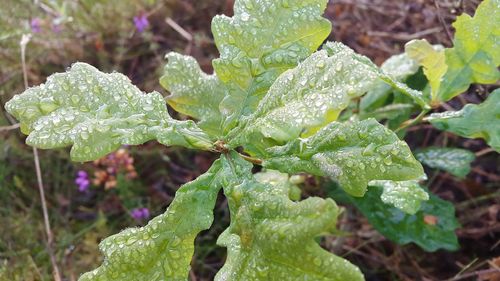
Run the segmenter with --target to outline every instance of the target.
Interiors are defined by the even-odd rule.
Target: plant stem
[[[396,133],[402,130],[418,123],[420,123],[426,115],[430,110],[428,109],[424,109],[416,118],[409,120],[408,120],[401,125],[400,127],[395,130]]]
[[[54,241],[52,233],[47,209],[42,177],[39,158],[37,149],[33,146],[33,151],[36,174],[38,186],[42,207],[42,213],[43,213],[45,229],[47,237],[47,250],[50,257],[51,262],[53,269],[53,276],[55,281],[61,281],[61,277],[60,273],[53,250],[53,245]],[[28,82],[25,55],[26,46],[30,40],[30,35],[23,35],[20,43],[21,49],[21,56],[23,73],[24,85],[26,89],[29,87]]]
[[[12,130],[16,129],[20,127],[20,124],[18,123],[14,124],[13,125],[0,127],[0,132]]]
[[[256,158],[252,157],[239,153],[240,156],[245,160],[254,164],[258,165],[262,165],[263,160]]]

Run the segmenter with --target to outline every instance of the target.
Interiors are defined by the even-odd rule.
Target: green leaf
[[[453,41],[454,47],[445,50],[445,59],[447,67],[447,71],[441,79],[440,78],[445,67],[442,64],[442,54],[437,54],[428,47],[424,46],[422,42],[418,43],[421,47],[419,56],[422,60],[422,65],[429,70],[425,73],[433,85],[433,103],[436,104],[449,100],[467,90],[472,83],[491,84],[498,82],[500,78],[500,71],[497,69],[500,64],[500,0],[486,0],[481,3],[477,9],[474,17],[464,14],[458,17],[456,21],[453,25],[456,30],[455,37]],[[436,64],[440,67],[434,68]]]
[[[286,70],[294,67],[318,48],[330,33],[331,29],[331,24],[328,20],[321,17],[328,1],[324,0],[285,0],[279,1],[237,0],[234,5],[234,17],[216,16],[212,22],[212,30],[216,44],[220,53],[220,58],[213,61],[214,69],[221,80],[228,85],[230,91],[228,96],[223,100],[221,107],[225,115],[229,117],[225,125],[230,128],[242,116],[248,115],[254,111],[259,101],[279,75]]]
[[[381,65],[381,70],[388,75],[394,78],[396,81],[403,82],[410,76],[415,74],[419,69],[418,63],[409,57],[406,53],[396,55],[392,56]],[[379,79],[375,84],[361,100],[360,103],[360,112],[370,112],[379,108],[386,104],[387,101],[394,90],[391,86]]]
[[[426,251],[431,252],[441,249],[453,251],[459,248],[457,237],[454,231],[460,225],[455,217],[455,210],[453,204],[447,201],[441,199],[431,193],[429,200],[422,203],[419,211],[413,215],[405,213],[397,208],[384,204],[381,200],[383,188],[376,186],[370,187],[364,197],[358,198],[350,196],[339,188],[338,189],[331,185],[327,187],[329,196],[340,202],[354,205],[382,235],[399,244],[407,244],[412,242],[416,244]]]
[[[304,139],[298,139],[280,147],[274,147],[267,150],[270,156],[264,159],[263,165],[268,168],[278,170],[292,174],[304,172],[320,176],[326,176],[336,181],[349,193],[355,196],[363,196],[370,181],[375,180],[385,180],[402,181],[419,179],[424,175],[422,166],[415,159],[406,143],[402,141],[391,131],[371,118],[363,121],[354,121],[342,123],[333,122],[311,137]]]
[[[400,127],[402,122],[408,120],[416,108],[414,99],[405,95],[391,87],[390,85],[380,79],[379,78],[375,85],[370,89],[366,95],[362,97],[359,103],[359,113],[358,115],[360,119],[374,118],[386,124],[388,128],[395,130]],[[427,80],[420,69],[418,63],[409,57],[405,52],[391,57],[381,65],[381,71],[392,77],[397,81],[405,84],[409,87],[416,90],[425,90],[425,85],[427,85]],[[404,135],[404,129],[398,133]]]
[[[108,281],[119,280],[136,281],[187,280],[194,249],[194,239],[200,231],[207,229],[211,226],[213,219],[213,210],[220,186],[217,180],[220,172],[220,164],[217,160],[208,172],[193,181],[182,186],[177,192],[174,200],[170,205],[165,213],[154,218],[144,227],[127,229],[102,241],[99,246],[105,257],[102,265],[96,269],[81,276],[79,281]]]
[[[445,50],[441,47],[437,48],[428,43],[425,39],[421,40],[412,40],[405,45],[405,51],[409,56],[423,66],[425,76],[428,78],[431,89],[431,104],[439,104],[440,103],[438,95],[440,88],[442,79],[448,70],[448,66],[445,61]]]
[[[445,130],[466,138],[480,138],[485,139],[490,146],[498,152],[500,152],[500,89],[497,89],[489,95],[486,101],[478,105],[468,104],[461,111],[437,113],[431,114],[426,120],[430,121],[433,125],[435,127],[441,130]]]
[[[236,281],[299,280],[349,281],[364,280],[359,269],[347,261],[334,255],[323,249],[316,243],[315,238],[326,233],[330,233],[334,230],[339,209],[332,199],[311,198],[298,202],[291,201],[288,196],[289,192],[288,185],[273,181],[267,184],[256,181],[251,174],[252,166],[233,153],[223,164],[227,170],[233,171],[233,175],[223,189],[228,199],[231,215],[231,224],[218,239],[218,244],[229,248],[226,263],[214,279],[219,281],[226,280]]]
[[[235,139],[230,141],[230,145],[236,146],[246,143],[255,143],[255,133],[259,133],[265,138],[270,138],[282,143],[303,136],[311,135],[326,124],[336,120],[341,111],[347,107],[351,99],[361,96],[371,89],[379,77],[399,90],[403,90],[406,86],[396,81],[381,71],[367,58],[356,53],[348,47],[340,43],[332,43],[328,42],[323,50],[316,52],[294,69],[288,71],[280,76],[260,103],[255,113],[248,118],[232,133],[229,138],[236,134]],[[408,88],[404,91],[415,91]]]
[[[280,188],[289,190],[288,196],[291,200],[296,201],[300,200],[301,195],[301,191],[299,187],[293,182],[293,178],[288,175],[289,174],[284,173],[274,170],[266,170],[261,172],[254,174],[255,179],[259,182],[265,184],[269,184],[274,186],[281,185]]]
[[[169,60],[164,69],[165,74],[160,78],[160,84],[172,94],[167,97],[167,103],[180,113],[188,115],[198,120],[199,127],[213,135],[217,136],[221,134],[222,116],[219,106],[227,91],[216,75],[208,75],[203,72],[194,58],[174,53],[170,53],[165,57]]]
[[[155,139],[166,145],[180,145],[191,148],[209,149],[212,145],[210,139],[191,121],[176,121],[169,116],[163,97],[158,93],[145,94],[132,84],[126,76],[118,73],[106,74],[85,63],[76,63],[65,73],[60,73],[50,76],[45,84],[27,89],[23,94],[14,96],[6,105],[6,110],[21,122],[21,129],[23,133],[28,134],[27,143],[32,146],[44,149],[65,147],[72,145],[71,156],[74,161],[87,161],[99,158],[115,150],[123,144],[136,145]]]
[[[369,183],[370,186],[378,186],[383,188],[383,191],[381,197],[382,202],[389,205],[392,205],[406,213],[411,214],[415,214],[419,209],[422,201],[427,201],[429,197],[428,193],[422,189],[416,180],[406,181],[396,181],[380,180],[376,180]]]
[[[415,157],[421,162],[428,167],[435,168],[446,171],[460,178],[464,178],[470,171],[471,167],[471,162],[475,160],[475,154],[468,150],[456,148],[429,147],[415,151]]]

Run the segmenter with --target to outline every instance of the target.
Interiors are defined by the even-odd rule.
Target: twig
[[[492,148],[486,148],[484,149],[479,151],[475,153],[476,158],[477,157],[480,157],[484,155],[488,154],[492,152],[494,152],[496,151]]]
[[[170,26],[176,31],[183,37],[187,40],[191,42],[193,40],[193,36],[187,31],[178,24],[173,20],[169,17],[166,18],[166,23]]]
[[[447,36],[450,42],[453,42],[453,38],[450,31],[449,30],[447,25],[442,16],[441,11],[439,4],[437,0],[435,0],[433,1],[436,7],[437,11],[437,15],[440,22],[442,26],[443,26]]]
[[[52,233],[47,209],[42,177],[39,158],[37,149],[33,147],[34,160],[39,192],[41,201],[44,220],[45,229],[47,237],[47,250],[50,257],[51,262],[53,269],[53,276],[55,281],[61,281],[60,273],[53,250],[53,244],[54,242]],[[26,46],[30,40],[31,36],[29,35],[23,35],[20,43],[21,49],[21,55],[23,74],[24,85],[27,90],[28,87],[28,83],[26,63],[25,56]]]
[[[456,209],[463,209],[467,208],[471,205],[476,204],[480,202],[492,199],[499,198],[500,194],[500,191],[498,191],[492,193],[477,197],[473,198],[463,202],[456,204]]]
[[[193,271],[191,271],[189,272],[190,280],[193,281],[197,281],[196,275],[195,275]]]
[[[13,125],[0,127],[0,132],[13,130],[19,128],[20,126],[20,124],[18,123]]]
[[[485,274],[499,272],[499,270],[495,268],[491,269],[483,270],[473,272],[459,276],[454,277],[447,280],[445,281],[452,281],[461,280],[476,276],[483,274]]]
[[[409,41],[413,39],[418,39],[424,36],[432,34],[441,32],[443,28],[439,27],[435,27],[429,29],[418,32],[412,34],[404,33],[393,33],[385,32],[373,31],[369,31],[368,30],[367,35],[377,37],[385,37],[390,38],[401,41]]]

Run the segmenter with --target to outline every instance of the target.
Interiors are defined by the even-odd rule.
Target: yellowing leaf
[[[212,145],[207,135],[203,132],[191,121],[182,122],[172,119],[169,115],[163,97],[158,93],[145,94],[132,84],[128,78],[118,73],[106,74],[85,63],[76,63],[65,73],[60,73],[50,76],[45,84],[27,89],[23,94],[14,96],[6,105],[6,109],[21,122],[22,133],[28,134],[27,143],[32,146],[44,149],[65,147],[72,145],[71,156],[74,161],[88,161],[97,159],[115,150],[123,144],[137,145],[155,139],[166,145],[180,145],[192,148],[209,149]]]
[[[229,117],[224,126],[230,128],[237,123],[239,117],[249,115],[256,107],[258,103],[278,76],[287,69],[294,67],[316,50],[329,34],[331,30],[331,25],[329,21],[321,17],[327,3],[327,0],[285,0],[281,1],[267,0],[236,0],[233,17],[217,16],[213,19],[212,26],[215,41],[220,53],[220,58],[213,61],[214,68],[220,79],[227,84],[230,91],[228,96],[223,100],[221,107],[225,115]]]
[[[453,112],[435,113],[430,115],[427,119],[429,121],[437,128],[441,130],[445,130],[466,138],[480,138],[485,139],[490,146],[497,151],[500,152],[500,88],[490,94],[486,101],[478,105],[470,104],[466,105],[462,110]]]
[[[425,40],[415,40],[408,42],[405,46],[406,53],[413,59],[423,66],[424,72],[429,81],[431,88],[431,104],[436,103],[439,105],[439,101],[438,94],[440,89],[442,78],[446,73],[448,69],[445,60],[445,51],[441,48],[435,48]]]
[[[230,225],[218,239],[218,244],[228,247],[228,256],[225,264],[214,280],[221,281],[263,281],[272,280],[289,281],[304,280],[327,281],[356,281],[364,279],[359,269],[347,261],[332,254],[321,248],[315,240],[318,236],[331,232],[335,229],[336,220],[339,210],[333,200],[313,198],[298,202],[294,202],[289,199],[289,187],[281,182],[263,183],[256,181],[251,174],[252,166],[233,153],[222,165],[234,173],[231,179],[224,188],[232,215]]]
[[[198,124],[200,128],[216,136],[221,134],[222,119],[222,115],[219,109],[219,105],[227,91],[224,85],[221,83],[216,75],[208,75],[203,72],[194,58],[174,53],[170,53],[165,57],[169,60],[164,69],[165,74],[160,78],[160,84],[172,94],[167,97],[167,102],[178,112],[191,116],[200,121]]]
[[[270,155],[265,157],[263,166],[292,174],[302,172],[328,177],[338,182],[343,189],[353,196],[363,196],[370,181],[375,180],[382,180],[403,181],[420,179],[424,175],[422,166],[415,159],[406,143],[402,141],[391,131],[372,119],[342,123],[338,122],[333,122],[312,136],[306,139],[298,139],[280,147],[274,147],[267,150]]]
[[[417,41],[420,49],[421,64],[428,69],[426,75],[428,79],[433,87],[433,103],[436,104],[449,100],[467,90],[472,83],[491,84],[496,83],[500,78],[500,71],[497,69],[500,64],[500,0],[486,0],[481,3],[477,9],[474,17],[464,14],[458,17],[456,21],[453,25],[456,30],[455,37],[453,41],[454,47],[445,50],[445,60],[447,67],[446,73],[442,76],[444,68],[441,54],[437,54],[433,51],[421,41]],[[439,66],[435,69],[431,68],[432,65]]]
[[[220,185],[216,182],[221,164],[217,161],[209,171],[192,182],[186,184],[177,191],[175,198],[165,213],[154,218],[144,227],[127,229],[102,241],[99,246],[105,257],[103,264],[96,269],[81,276],[79,281],[138,281],[187,280],[194,249],[194,240],[199,232],[209,228],[213,220],[213,209]]]

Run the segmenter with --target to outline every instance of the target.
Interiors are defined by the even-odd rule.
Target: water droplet
[[[88,140],[90,136],[89,135],[87,132],[81,132],[80,135],[83,140]]]
[[[244,12],[241,14],[241,17],[242,21],[248,21],[250,17],[250,15],[248,13]]]
[[[388,157],[384,158],[383,162],[387,165],[391,165],[392,164],[392,160],[390,156],[386,156]]]

